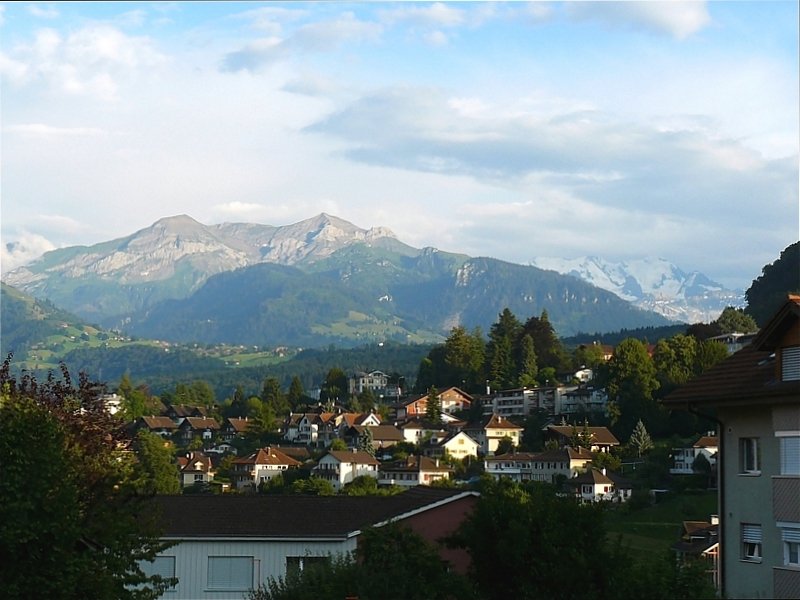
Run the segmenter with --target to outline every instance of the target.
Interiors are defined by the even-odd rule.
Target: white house
[[[600,470],[592,468],[585,473],[574,478],[569,482],[576,488],[575,494],[581,501],[586,503],[603,501],[616,502],[625,502],[630,498],[632,491],[632,486],[627,480],[608,472],[604,469]]]
[[[405,487],[413,487],[419,485],[429,485],[437,480],[448,479],[452,476],[453,469],[437,459],[433,459],[423,456],[415,456],[411,455],[406,460],[380,464],[378,481],[380,485],[397,485]]]
[[[592,460],[592,454],[584,448],[575,449],[569,447],[565,448],[536,453],[512,453],[486,458],[484,463],[486,473],[497,479],[501,477],[506,477],[516,481],[537,481],[551,483],[556,483],[559,478],[571,479],[581,474]]]
[[[199,483],[210,483],[214,477],[214,469],[210,457],[201,452],[195,451],[187,453],[183,456],[178,457],[177,461],[180,474],[181,483],[182,487],[189,487]]]
[[[432,457],[442,457],[446,454],[451,457],[460,460],[470,457],[477,457],[480,445],[466,433],[462,431],[458,431],[449,434],[444,437],[432,437],[423,447],[423,453]]]
[[[345,484],[349,483],[359,476],[369,476],[378,479],[378,461],[370,454],[364,451],[355,449],[350,451],[329,451],[319,460],[317,465],[313,470],[313,475],[330,481],[337,491],[343,488]]]
[[[693,466],[696,459],[702,454],[712,467],[715,466],[717,455],[719,449],[718,442],[718,438],[714,435],[710,435],[701,436],[691,447],[673,448],[672,450],[674,462],[674,466],[670,470],[670,474],[685,474],[690,475],[694,473]]]
[[[234,459],[232,466],[232,482],[237,489],[252,488],[268,481],[277,475],[289,469],[299,467],[302,463],[288,456],[279,449],[272,447],[264,447],[247,457]]]
[[[477,492],[423,487],[388,497],[245,495],[180,495],[155,497],[153,501],[164,533],[162,540],[174,544],[160,553],[154,561],[140,563],[145,573],[177,578],[177,584],[161,597],[176,600],[240,600],[252,589],[316,561],[329,561],[330,557],[355,552],[361,532],[367,527],[400,521],[435,545],[441,557],[457,571],[464,572],[470,558],[463,550],[445,548],[438,540],[453,532],[477,501]]]

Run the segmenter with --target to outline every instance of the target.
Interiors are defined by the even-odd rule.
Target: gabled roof
[[[359,534],[364,528],[404,518],[467,498],[477,498],[477,492],[457,489],[444,489],[419,486],[402,493],[389,496],[328,496],[238,495],[234,494],[157,496],[152,500],[165,537],[183,539],[243,538],[346,539]]]
[[[233,464],[275,465],[301,466],[300,462],[288,456],[277,448],[267,446],[260,449],[247,457],[239,458],[233,460]]]
[[[446,464],[424,456],[418,456],[410,455],[403,461],[397,461],[389,463],[385,463],[380,466],[380,471],[388,471],[399,472],[397,471],[418,473],[424,471],[429,472],[448,473],[453,472],[453,468]]]
[[[800,296],[790,296],[787,301],[750,344],[712,367],[667,395],[662,401],[669,408],[684,408],[691,405],[729,406],[736,405],[754,405],[776,403],[796,403],[800,397],[800,380],[782,381],[776,377],[774,350],[782,334],[797,326],[797,322],[800,317]]]
[[[141,422],[149,429],[176,429],[177,425],[175,423],[170,417],[162,416],[146,416],[141,418]]]
[[[601,445],[619,445],[619,441],[610,431],[607,427],[587,427],[591,437],[591,443]],[[561,436],[568,438],[572,437],[573,432],[577,431],[580,435],[584,428],[582,425],[548,425],[545,430],[554,432]]]
[[[330,456],[339,462],[349,464],[353,463],[360,464],[378,465],[378,461],[372,455],[367,452],[362,450],[342,451],[337,451],[329,450],[322,458],[326,456]]]
[[[514,429],[521,430],[525,428],[517,425],[503,416],[495,414],[492,414],[485,423],[482,428],[485,429]]]
[[[371,432],[373,441],[402,441],[405,439],[401,430],[391,425],[364,426],[360,425],[354,425],[347,430],[347,435],[360,435],[364,430],[368,430]]]
[[[701,436],[693,445],[694,448],[700,448],[717,447],[719,446],[718,437],[714,436]]]
[[[181,404],[174,405],[170,405],[167,409],[168,412],[172,413],[177,417],[202,416],[206,416],[208,411],[205,407],[193,406]]]
[[[208,472],[212,470],[212,462],[210,457],[198,451],[194,451],[185,456],[180,456],[177,460],[180,472]],[[196,468],[199,462],[200,468]]]
[[[226,419],[226,425],[231,429],[237,433],[245,433],[252,422],[245,418],[230,417]]]
[[[180,427],[184,428],[186,423],[192,429],[200,430],[203,429],[219,429],[220,427],[218,422],[214,418],[200,417],[186,417],[181,423]]]
[[[599,485],[613,485],[614,481],[608,476],[602,473],[600,470],[592,468],[586,472],[575,477],[569,481],[574,485],[588,484]]]

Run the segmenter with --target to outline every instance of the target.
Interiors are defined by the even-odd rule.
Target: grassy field
[[[614,505],[606,514],[606,524],[610,539],[614,541],[621,537],[622,544],[635,552],[663,552],[679,539],[681,531],[681,525],[684,520],[708,520],[711,514],[717,514],[717,496],[715,491],[696,493],[671,493],[656,504],[640,509],[631,511],[625,506]]]

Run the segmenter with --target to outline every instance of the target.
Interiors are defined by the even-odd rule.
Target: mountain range
[[[317,346],[332,343],[351,345],[384,339],[418,342],[441,341],[455,324],[486,329],[506,306],[523,321],[546,310],[557,333],[562,336],[668,324],[665,316],[633,305],[630,300],[579,278],[530,265],[520,265],[489,258],[475,258],[431,248],[416,249],[399,241],[388,228],[362,229],[337,217],[321,214],[313,218],[282,227],[249,223],[204,225],[185,215],[165,218],[128,236],[89,246],[77,246],[50,251],[29,264],[4,274],[5,283],[74,313],[88,321],[134,335],[181,342]],[[710,285],[696,276],[697,286]],[[627,281],[627,290],[636,289],[632,281]]]
[[[647,258],[615,263],[593,256],[573,259],[547,258],[536,258],[530,263],[538,267],[577,277],[593,285],[612,292],[623,299],[642,309],[656,312],[673,321],[688,323],[709,322],[715,320],[726,307],[731,306],[738,308],[744,307],[745,299],[743,290],[730,290],[696,271],[687,273],[662,258]]]

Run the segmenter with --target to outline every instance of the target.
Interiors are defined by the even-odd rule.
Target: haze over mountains
[[[362,229],[337,217],[323,214],[283,227],[248,223],[228,223],[206,226],[185,215],[165,218],[126,237],[86,247],[73,247],[50,251],[34,262],[4,274],[4,282],[103,326],[122,329],[136,335],[178,341],[303,345],[319,345],[332,342],[353,344],[381,339],[404,341],[436,341],[457,324],[487,328],[506,306],[523,320],[546,310],[559,335],[667,324],[665,316],[631,305],[632,300],[646,307],[646,294],[657,288],[664,302],[671,293],[683,302],[725,293],[720,287],[698,273],[687,275],[665,261],[647,262],[648,269],[610,269],[594,258],[595,270],[571,268],[569,272],[594,275],[594,285],[570,275],[556,273],[565,266],[541,262],[552,270],[445,252],[432,248],[417,249],[400,242],[388,228]],[[660,287],[651,285],[661,269]],[[608,282],[623,285],[611,293]]]

